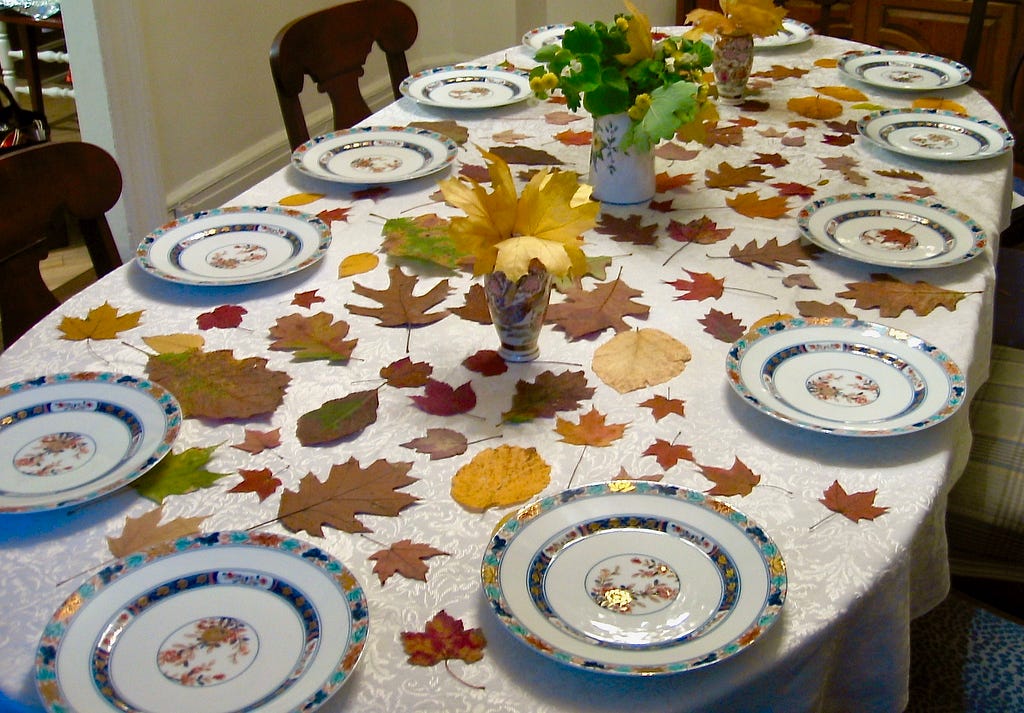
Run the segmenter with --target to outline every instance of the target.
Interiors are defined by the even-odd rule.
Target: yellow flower
[[[642,60],[652,58],[654,54],[650,22],[646,15],[640,11],[632,2],[626,0],[625,4],[632,17],[628,22],[626,36],[630,49],[628,53],[616,55],[615,59],[626,66],[631,66]]]
[[[762,37],[774,35],[782,29],[782,21],[786,14],[785,8],[775,6],[773,0],[718,0],[723,12],[700,9],[693,10],[686,16],[686,22],[695,26],[684,36],[690,39],[698,38],[705,34],[720,35],[740,35],[749,34]]]

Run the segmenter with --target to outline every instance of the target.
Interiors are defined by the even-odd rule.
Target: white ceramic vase
[[[623,150],[621,144],[632,122],[626,113],[620,113],[593,117],[593,134],[590,159],[590,175],[589,182],[593,187],[592,197],[604,203],[625,205],[648,202],[654,197],[656,188],[654,155],[652,149],[640,150],[634,145]]]

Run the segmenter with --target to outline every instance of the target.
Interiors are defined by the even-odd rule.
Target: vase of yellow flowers
[[[703,80],[704,68],[712,63],[712,51],[703,42],[667,37],[655,43],[648,18],[627,0],[627,13],[616,15],[612,24],[575,22],[565,33],[560,44],[551,44],[537,51],[535,58],[541,64],[530,71],[531,88],[540,99],[559,89],[572,111],[583,107],[594,119],[589,178],[595,198],[603,202],[624,204],[644,202],[653,197],[655,189],[653,148],[688,124],[713,118],[713,105],[706,102],[707,90]]]
[[[563,277],[570,273],[581,277],[587,271],[586,258],[582,250],[582,234],[595,225],[600,205],[587,199],[577,199],[580,187],[577,173],[546,169],[534,175],[518,196],[510,168],[499,156],[480,149],[488,167],[492,189],[490,193],[476,180],[469,178],[448,178],[439,183],[446,202],[463,210],[465,215],[451,218],[450,235],[458,251],[471,258],[474,274],[484,276],[484,291],[490,313],[500,341],[499,353],[506,361],[521,362],[533,360],[539,355],[538,339],[548,304],[553,277]]]
[[[721,12],[703,9],[696,9],[687,14],[686,21],[694,26],[685,36],[693,38],[711,34],[715,39],[712,65],[719,101],[726,104],[738,104],[742,102],[752,66],[754,50],[754,38],[774,35],[782,29],[782,20],[786,14],[785,8],[775,6],[772,0],[720,0]]]

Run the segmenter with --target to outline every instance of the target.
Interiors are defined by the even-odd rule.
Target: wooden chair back
[[[300,100],[305,76],[310,76],[320,92],[328,94],[332,107],[335,130],[350,127],[370,115],[371,111],[361,93],[358,82],[364,71],[363,67],[375,42],[385,54],[394,96],[400,98],[400,84],[410,74],[405,53],[413,45],[418,33],[418,23],[414,12],[400,0],[357,0],[321,10],[293,21],[279,31],[270,48],[270,66],[291,148],[295,148],[310,139]]]
[[[115,160],[100,147],[80,141],[40,144],[0,156],[0,307],[0,331],[5,346],[10,344],[60,304],[41,277],[39,264],[55,244],[54,236],[70,228],[80,232],[98,277],[123,264],[104,214],[120,199],[122,185],[121,173]]]

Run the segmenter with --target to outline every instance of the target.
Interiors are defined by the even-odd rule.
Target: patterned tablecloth
[[[967,263],[926,271],[878,268],[824,252],[796,260],[746,264],[730,257],[730,250],[800,240],[796,215],[808,199],[864,191],[929,197],[966,212],[994,237],[1008,217],[1011,175],[1009,155],[978,162],[936,163],[905,158],[865,143],[854,126],[870,104],[886,108],[909,107],[917,96],[858,86],[868,100],[842,100],[843,113],[831,121],[806,119],[787,109],[788,99],[815,95],[817,88],[847,84],[827,61],[857,47],[830,37],[800,44],[757,53],[754,103],[720,108],[721,122],[712,145],[668,143],[658,150],[659,191],[651,205],[604,207],[600,228],[586,233],[588,255],[611,257],[603,280],[630,287],[649,314],[622,318],[627,329],[662,329],[693,352],[684,371],[667,383],[620,395],[591,368],[595,350],[615,336],[611,327],[583,338],[571,338],[564,326],[551,322],[542,331],[540,360],[489,377],[464,365],[469,356],[498,346],[493,328],[453,313],[428,326],[388,328],[348,307],[376,305],[355,288],[386,289],[393,269],[415,277],[418,296],[446,279],[451,290],[435,309],[461,309],[475,279],[385,255],[381,230],[386,219],[456,215],[435,195],[437,175],[369,190],[312,179],[288,166],[237,198],[233,205],[275,205],[287,199],[330,222],[334,240],[319,264],[266,283],[210,288],[157,280],[132,262],[73,298],[0,356],[0,376],[4,383],[62,371],[105,370],[144,376],[148,349],[142,337],[180,333],[201,334],[207,351],[230,350],[237,359],[257,357],[291,378],[281,406],[268,416],[238,421],[186,419],[173,450],[214,447],[208,470],[228,474],[209,488],[164,499],[163,518],[204,516],[202,532],[257,526],[286,534],[276,519],[282,494],[310,473],[324,480],[332,466],[354,460],[365,469],[378,460],[410,465],[407,492],[420,499],[397,516],[358,515],[370,533],[354,534],[326,526],[321,537],[297,533],[346,563],[366,590],[371,622],[367,646],[351,681],[321,708],[326,711],[787,711],[901,711],[906,701],[909,621],[942,600],[948,587],[943,522],[946,494],[960,472],[970,445],[966,408],[931,429],[894,437],[854,438],[818,433],[780,422],[746,405],[729,386],[725,368],[730,335],[773,313],[797,315],[812,302],[841,305],[851,314],[917,335],[945,351],[965,372],[971,393],[986,378],[994,275],[991,245]],[[544,658],[504,630],[482,593],[479,564],[491,534],[510,507],[470,513],[450,497],[451,477],[478,454],[502,444],[535,448],[552,469],[544,495],[617,477],[661,475],[665,483],[708,492],[707,467],[729,469],[738,459],[761,479],[748,495],[721,498],[762,525],[781,549],[788,570],[788,594],[781,618],[762,639],[720,664],[672,676],[627,677],[585,672]],[[34,658],[41,631],[56,608],[89,573],[111,558],[106,541],[155,504],[129,489],[69,512],[0,516],[0,593],[5,609],[0,626],[0,691],[15,700],[35,705]],[[467,133],[450,173],[483,168],[476,146],[535,150],[565,168],[586,173],[590,117],[531,99],[498,110],[454,111],[419,105],[406,97],[365,123],[396,126],[445,121]],[[551,416],[503,424],[519,382],[533,383],[546,372],[578,374],[594,394],[556,416],[575,424],[592,408],[626,430],[606,448],[563,443]],[[488,642],[481,662],[449,664],[466,686],[438,667],[407,664],[399,632],[420,630],[441,610],[484,632]],[[347,323],[357,344],[348,362],[296,361],[290,351],[271,350],[269,331],[282,316],[322,312]],[[889,318],[836,294],[879,273],[965,293],[952,310],[941,305],[920,316],[908,308]],[[376,421],[357,434],[325,446],[302,447],[295,434],[298,418],[329,400],[380,386]],[[380,369],[403,358],[432,367],[432,378],[455,389],[469,383],[477,402],[471,411],[450,416],[430,415],[410,400],[425,391],[382,384]],[[404,538],[448,553],[427,559],[426,582],[395,575],[381,583],[370,555]],[[108,339],[68,341],[57,328],[65,317],[83,317],[106,302],[121,314],[142,310],[139,324]],[[871,521],[832,517],[820,500],[835,480],[849,493],[877,491],[874,504],[889,509]],[[464,454],[437,459],[403,446],[432,428],[457,430],[470,443]],[[745,217],[725,201],[750,191],[762,198],[786,195],[786,213],[779,218]],[[229,492],[242,481],[238,471],[269,468],[282,484],[262,502],[255,493]],[[977,117],[1000,123],[995,110],[975,91],[962,86],[941,93]],[[247,429],[264,432],[280,428],[281,444],[255,455],[239,448]],[[199,317],[227,304],[244,308],[239,325],[200,329]],[[369,272],[339,278],[341,261],[357,253],[376,253],[382,262]],[[720,296],[696,300],[685,283],[705,273],[725,283]],[[703,217],[727,233],[721,241],[702,245],[687,238]],[[532,67],[530,53],[515,48],[482,59]],[[763,169],[750,183],[720,178],[725,165]],[[643,403],[657,397],[684,402],[682,413],[657,414]],[[657,443],[688,446],[692,459],[659,460]],[[531,167],[512,162],[517,177]]]

